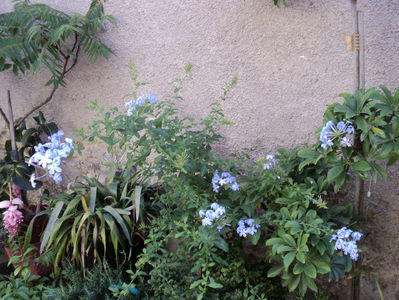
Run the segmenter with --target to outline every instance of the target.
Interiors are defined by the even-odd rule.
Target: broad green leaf
[[[371,129],[374,133],[383,138],[385,138],[386,137],[384,131],[379,128],[375,127],[372,127]]]
[[[315,279],[317,274],[315,266],[309,261],[307,262],[306,263],[304,267],[304,273],[309,277],[314,279],[314,277]]]
[[[328,181],[332,182],[333,181],[345,171],[344,167],[343,165],[339,165],[332,168],[328,171],[327,177]]]
[[[289,234],[284,234],[282,237],[285,242],[290,246],[294,248],[298,247],[297,246],[296,242],[295,241],[292,237],[293,236],[287,235]]]
[[[296,259],[303,264],[306,262],[306,258],[304,253],[300,251],[296,253]]]
[[[266,246],[272,246],[276,244],[282,244],[284,242],[283,239],[274,237],[275,238],[271,238],[266,241]]]
[[[288,281],[288,286],[289,292],[293,292],[298,286],[301,276],[295,276],[295,275],[291,277]]]
[[[284,267],[287,269],[293,261],[295,257],[296,253],[297,252],[291,252],[285,255],[283,260],[284,264]]]
[[[305,264],[300,262],[297,262],[294,267],[293,270],[293,274],[297,275],[303,272],[305,267]]]
[[[90,190],[90,212],[93,213],[94,213],[96,204],[97,192],[97,187],[91,187]]]
[[[219,283],[215,282],[210,282],[212,283],[208,284],[208,287],[216,289],[223,288],[223,285]]]
[[[352,169],[353,167],[354,171],[361,172],[366,172],[370,170],[371,168],[367,161],[361,160],[352,164]]]
[[[312,261],[316,268],[317,269],[317,273],[324,274],[325,274],[329,273],[331,269],[329,264],[326,263],[321,261]]]
[[[359,116],[355,118],[355,123],[357,128],[361,129],[363,132],[367,132],[367,122],[363,117]]]
[[[62,208],[64,204],[62,201],[58,201],[60,202],[57,202],[51,214],[47,225],[44,231],[43,236],[41,243],[40,249],[40,253],[42,253],[47,243],[50,236],[52,230],[55,225],[55,223]]]
[[[283,271],[284,267],[285,266],[276,266],[269,269],[269,270],[267,274],[267,277],[275,277],[281,273]]]
[[[125,223],[122,218],[119,214],[114,208],[110,206],[107,206],[103,208],[104,210],[105,211],[111,214],[115,219],[119,225],[121,227],[124,234],[129,243],[130,246],[132,246],[131,240],[130,237],[130,233]]]

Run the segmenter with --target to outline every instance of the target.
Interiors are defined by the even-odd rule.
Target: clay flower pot
[[[41,242],[37,242],[32,244],[33,247],[34,245],[35,250],[31,251],[29,254],[29,262],[30,270],[32,275],[38,275],[42,277],[50,275],[53,269],[51,265],[47,267],[40,263],[36,262],[35,263],[35,259],[39,257],[40,255],[39,251]],[[19,248],[13,251],[9,248],[8,247],[4,247],[9,258],[10,260],[12,256],[18,256],[22,259],[22,245],[21,248]],[[18,263],[12,263],[15,269],[22,265],[22,261]]]

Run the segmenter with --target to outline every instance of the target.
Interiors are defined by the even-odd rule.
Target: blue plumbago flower
[[[333,146],[334,139],[342,137],[340,144],[344,147],[350,147],[352,146],[349,139],[346,136],[354,133],[354,128],[351,121],[346,120],[338,122],[336,126],[333,121],[328,121],[321,131],[320,136],[321,145],[323,149],[327,149],[329,146]]]
[[[69,154],[73,147],[73,143],[72,139],[66,138],[64,142],[60,142],[64,132],[61,130],[54,134],[49,137],[50,142],[43,144],[38,144],[35,148],[35,152],[29,160],[27,165],[33,165],[37,167],[40,167],[48,171],[49,176],[57,183],[61,182],[62,178],[61,174],[62,170],[60,166],[62,158],[66,158]],[[31,174],[30,180],[32,187],[36,186],[35,180],[42,178],[43,176],[36,178],[35,174]]]
[[[205,210],[201,209],[199,212],[199,215],[202,219],[202,226],[213,226],[215,222],[218,226],[217,227],[219,233],[225,225],[228,225],[223,221],[224,219],[226,210],[224,206],[222,206],[217,203],[212,203],[211,205],[211,209],[209,210]]]
[[[231,176],[232,175],[228,172],[223,172],[220,177],[217,170],[216,170],[214,175],[212,179],[212,184],[214,192],[218,192],[220,187],[224,185],[228,185],[233,191],[238,191],[239,189],[239,185],[236,181],[235,177]]]
[[[249,235],[251,236],[255,234],[256,233],[258,228],[260,228],[260,225],[256,224],[254,219],[249,219],[245,220],[240,220],[238,223],[237,233],[238,233],[240,237],[246,237]]]
[[[267,155],[266,157],[266,161],[267,161],[264,165],[264,169],[270,169],[276,167],[277,163],[276,164],[275,156],[273,155]]]
[[[358,259],[359,255],[357,246],[356,241],[359,241],[363,235],[363,234],[359,232],[355,232],[345,227],[344,227],[340,229],[332,236],[332,237],[330,241],[336,241],[334,249],[337,250],[341,250],[343,251],[345,255],[350,255],[351,259],[356,261]]]
[[[340,146],[346,147],[350,147],[352,146],[350,141],[347,137],[343,137],[340,144],[342,145]]]
[[[157,98],[155,94],[144,94],[138,98],[125,103],[125,107],[127,108],[127,116],[132,116],[134,111],[136,110],[136,106],[144,106],[148,100],[148,103],[153,104],[157,103]]]

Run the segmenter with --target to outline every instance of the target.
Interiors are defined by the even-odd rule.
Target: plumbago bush
[[[345,115],[345,104],[334,104],[327,109],[326,116],[330,121],[322,131],[320,141],[311,147],[296,148],[290,151],[282,149],[275,155],[252,157],[252,148],[223,159],[212,151],[212,145],[221,139],[217,128],[230,123],[224,118],[221,105],[236,82],[236,78],[224,88],[222,96],[210,105],[208,116],[198,121],[189,117],[179,118],[174,103],[181,100],[183,78],[176,81],[173,99],[158,101],[156,94],[145,94],[139,97],[136,92],[128,96],[134,99],[125,103],[126,109],[121,111],[116,107],[105,109],[94,102],[88,107],[96,111],[99,119],[87,128],[79,130],[78,134],[82,140],[105,142],[110,156],[116,157],[113,167],[127,166],[125,170],[144,181],[155,182],[162,187],[155,196],[162,205],[159,217],[153,219],[150,224],[141,224],[141,231],[145,237],[145,247],[131,273],[132,282],[121,293],[126,293],[129,287],[135,286],[148,298],[167,297],[171,299],[191,298],[240,299],[283,299],[288,292],[294,292],[303,297],[308,290],[317,291],[315,279],[326,273],[330,280],[338,280],[351,270],[351,261],[358,259],[362,234],[353,227],[351,205],[343,206],[330,205],[327,201],[332,186],[337,191],[350,179],[347,157],[351,157],[352,169],[364,177],[368,170],[372,176],[374,171],[383,173],[380,168],[354,154],[353,136],[366,127],[359,127],[356,115]],[[364,105],[378,105],[370,97],[379,93],[345,95],[347,99],[366,97]],[[133,66],[130,73],[137,89],[142,85]],[[369,138],[375,132],[381,135],[384,130],[372,127],[361,139]],[[342,160],[342,169],[336,177],[332,175]],[[170,244],[174,241],[178,245],[171,251]],[[190,64],[186,69],[188,78],[191,70]],[[250,253],[255,244],[257,251]],[[371,167],[363,168],[364,163]]]

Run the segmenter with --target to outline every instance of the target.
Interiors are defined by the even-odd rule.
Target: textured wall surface
[[[219,152],[224,153],[252,146],[258,138],[263,153],[273,152],[280,146],[288,147],[315,140],[314,130],[322,124],[322,114],[326,105],[336,101],[340,92],[353,92],[355,85],[355,56],[353,52],[346,52],[343,35],[354,31],[354,17],[351,0],[292,0],[292,7],[277,9],[270,0],[168,0],[138,1],[115,0],[106,2],[106,13],[114,15],[118,20],[118,27],[110,27],[101,37],[116,54],[107,61],[101,58],[93,65],[82,55],[77,66],[67,77],[67,87],[58,90],[53,100],[44,110],[48,119],[56,121],[68,136],[79,126],[86,126],[95,117],[83,108],[91,101],[97,98],[102,105],[123,105],[123,96],[131,91],[132,85],[128,75],[128,64],[131,59],[136,66],[142,80],[151,83],[142,88],[141,93],[157,93],[159,100],[172,95],[174,79],[183,75],[185,63],[191,62],[194,66],[192,79],[186,83],[183,91],[184,101],[178,104],[182,113],[198,118],[206,114],[208,105],[221,94],[224,83],[237,76],[239,82],[224,105],[225,116],[236,124],[221,130],[225,140],[216,146]],[[391,88],[397,85],[399,66],[397,57],[399,37],[398,0],[389,1],[359,0],[359,7],[365,12],[367,87],[385,83]],[[398,273],[397,265],[399,241],[396,234],[398,206],[394,201],[397,195],[397,180],[393,178],[389,183],[372,187],[372,195],[369,206],[371,213],[369,228],[370,232],[368,261],[376,257],[376,273],[385,292],[394,297]],[[34,76],[15,76],[8,72],[0,73],[0,105],[4,107],[7,89],[11,90],[17,117],[45,98],[49,91],[43,85],[49,75],[44,71]],[[40,1],[65,11],[86,13],[90,0],[62,1],[58,0]],[[100,146],[86,151],[85,159],[77,158],[69,165],[86,168],[103,156],[104,151]],[[364,294],[362,299],[376,299],[377,295],[373,277],[362,280]],[[12,0],[1,0],[0,12],[12,10]],[[379,258],[377,254],[388,251],[389,255]],[[385,217],[392,221],[387,227]],[[379,240],[383,232],[385,243]],[[391,176],[398,173],[393,170]]]

